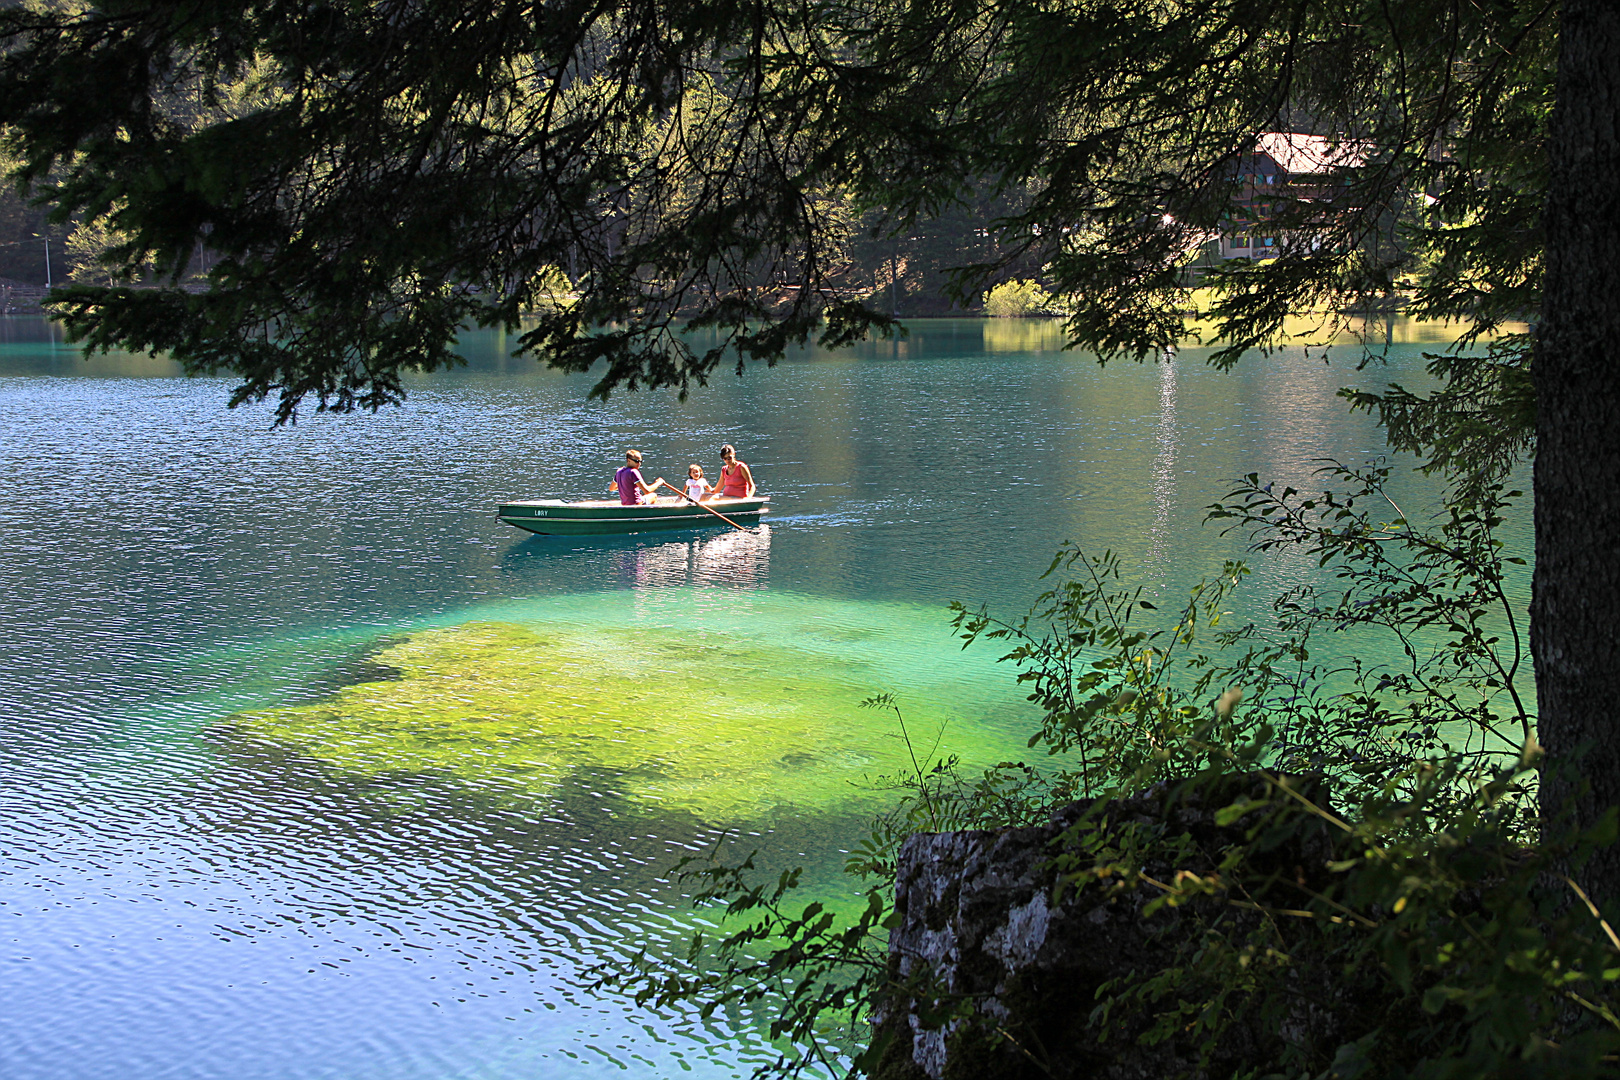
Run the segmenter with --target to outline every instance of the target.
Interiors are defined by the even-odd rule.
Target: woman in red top
[[[720,478],[721,496],[728,498],[752,498],[757,490],[748,465],[736,458],[734,447],[728,444],[721,447],[720,454],[724,463],[721,470]]]

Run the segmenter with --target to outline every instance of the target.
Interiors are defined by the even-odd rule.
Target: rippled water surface
[[[408,407],[376,416],[318,416],[272,431],[266,409],[226,410],[227,381],[183,379],[162,359],[79,357],[38,320],[0,324],[0,594],[0,1074],[14,1080],[192,1078],[462,1078],[746,1075],[765,1053],[756,1017],[655,1014],[586,990],[590,969],[646,948],[658,956],[695,924],[667,870],[684,853],[758,848],[767,866],[805,865],[812,889],[837,900],[842,849],[885,795],[877,778],[903,764],[891,717],[857,707],[871,693],[894,692],[916,730],[975,764],[1023,754],[1029,710],[991,650],[956,651],[943,607],[952,599],[1021,612],[1060,542],[1117,550],[1148,587],[1172,597],[1242,546],[1199,522],[1233,477],[1250,471],[1300,485],[1323,455],[1358,461],[1379,451],[1377,431],[1334,396],[1339,386],[1421,378],[1421,344],[1394,345],[1393,372],[1284,352],[1216,374],[1190,349],[1166,366],[1109,366],[1057,350],[1052,326],[1034,323],[922,322],[909,339],[720,378],[686,402],[644,393],[587,403],[588,383],[509,358],[499,335],[470,337],[467,370],[412,380]],[[773,501],[768,526],[752,534],[704,531],[605,539],[525,537],[492,517],[503,498],[598,495],[631,444],[671,480],[695,460],[717,475],[719,443],[734,442]],[[1312,570],[1308,560],[1262,561],[1246,601],[1253,609]],[[1435,485],[1403,471],[1399,495],[1432,508]]]

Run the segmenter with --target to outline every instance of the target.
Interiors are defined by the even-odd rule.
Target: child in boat
[[[689,466],[689,478],[686,483],[686,495],[695,502],[701,502],[705,496],[713,492],[714,488],[704,479],[704,472],[700,465],[694,463]]]

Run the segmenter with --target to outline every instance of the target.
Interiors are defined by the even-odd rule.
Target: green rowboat
[[[499,505],[498,516],[501,521],[529,532],[550,535],[617,535],[656,530],[681,529],[726,525],[720,518],[683,500],[665,498],[654,504],[626,506],[615,500],[568,502],[557,500],[533,500],[505,503]],[[768,497],[757,496],[751,499],[724,498],[703,503],[742,525],[756,524],[767,510]]]

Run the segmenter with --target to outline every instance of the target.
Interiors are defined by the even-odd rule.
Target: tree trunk
[[[1590,826],[1607,808],[1620,804],[1620,430],[1620,121],[1620,7],[1611,0],[1566,0],[1563,6],[1557,98],[1550,134],[1550,178],[1545,222],[1546,268],[1543,315],[1533,370],[1539,411],[1534,476],[1536,561],[1531,625],[1542,741],[1551,767],[1543,792],[1544,820],[1556,825],[1560,814],[1572,810],[1575,822]],[[1620,846],[1599,852],[1582,876],[1595,897],[1620,901]]]

